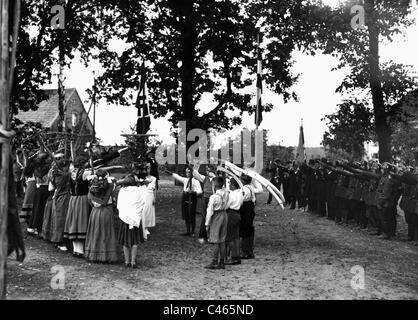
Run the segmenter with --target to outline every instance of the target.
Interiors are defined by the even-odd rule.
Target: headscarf
[[[102,169],[98,169],[96,173],[96,177],[94,178],[90,187],[90,192],[94,197],[101,198],[105,196],[107,191],[109,187],[109,183],[107,179],[108,174],[107,171],[106,171]]]

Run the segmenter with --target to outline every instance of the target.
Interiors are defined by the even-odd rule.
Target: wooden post
[[[6,139],[0,140],[1,153],[0,176],[0,300],[5,299],[6,289],[6,277],[7,243],[7,220],[8,198],[9,159],[10,149],[10,142]],[[9,130],[9,24],[8,22],[9,0],[0,0],[0,50],[1,54],[0,71],[0,117],[1,125],[5,130]]]

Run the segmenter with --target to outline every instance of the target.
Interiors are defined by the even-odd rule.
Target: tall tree
[[[352,17],[351,8],[359,2],[355,0],[348,0],[341,3],[340,7],[333,9],[326,6],[317,5],[311,8],[312,13],[307,16],[307,22],[315,32],[312,32],[312,43],[317,39],[315,47],[322,49],[324,53],[331,54],[339,58],[340,62],[336,69],[347,66],[351,67],[351,72],[336,91],[344,93],[368,93],[370,98],[373,112],[376,137],[379,144],[379,155],[380,161],[391,161],[391,121],[396,120],[399,111],[391,107],[396,100],[404,93],[416,87],[415,83],[410,75],[408,67],[391,61],[386,63],[380,62],[380,46],[384,41],[389,42],[413,23],[409,15],[411,11],[410,0],[364,0],[365,18],[365,25],[363,29],[353,30],[351,24]]]
[[[148,1],[126,0],[119,3],[116,11],[107,16],[107,23],[113,26],[112,36],[124,41],[126,46],[121,53],[109,51],[103,52],[98,56],[106,70],[100,80],[103,95],[109,102],[124,105],[133,104],[132,90],[136,90],[142,61],[146,61],[149,76],[148,87],[152,100],[151,112],[157,117],[170,116],[170,120],[175,127],[181,119],[187,121],[187,130],[192,128],[213,129],[230,128],[241,123],[243,112],[255,112],[255,105],[250,104],[253,94],[247,92],[255,92],[256,50],[257,22],[262,16],[260,9],[261,2],[230,0],[219,1],[211,0],[168,0]],[[282,35],[277,39],[266,40],[263,46],[267,59],[263,61],[265,68],[266,81],[269,87],[283,96],[285,101],[296,97],[290,88],[297,78],[291,75],[291,53],[297,45],[300,34],[294,32],[293,22],[299,18],[295,6],[300,1],[293,0],[280,3],[280,9],[283,14],[276,22],[280,25]],[[212,94],[214,106],[211,110],[201,110],[199,103],[204,95]],[[267,105],[263,109],[268,112],[273,106]],[[251,91],[243,89],[252,85]]]
[[[54,64],[58,64],[57,48],[61,46],[61,57],[69,66],[77,50],[80,54],[83,61],[87,65],[89,58],[97,54],[97,50],[105,50],[104,43],[101,38],[106,31],[106,27],[101,19],[102,11],[109,10],[112,6],[112,2],[118,2],[114,0],[67,0],[65,7],[65,25],[63,30],[54,30],[51,26],[51,21],[55,13],[51,13],[52,6],[61,4],[61,0],[48,0],[44,1],[29,0],[22,1],[21,18],[17,51],[17,59],[11,96],[11,111],[14,115],[20,110],[25,111],[37,108],[38,103],[45,98],[40,89],[43,85],[50,82],[52,77],[51,69]]]
[[[372,117],[373,119],[373,114],[370,109],[369,106],[360,101],[354,99],[352,100],[346,100],[338,106],[338,110],[334,113],[326,116],[323,120],[327,120],[328,127],[328,131],[324,134],[323,145],[327,147],[330,151],[342,150],[346,152],[355,160],[361,159],[364,154],[364,143],[368,141],[372,140],[374,131]]]

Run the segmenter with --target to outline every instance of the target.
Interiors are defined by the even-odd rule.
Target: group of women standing
[[[155,227],[155,210],[156,178],[150,175],[150,164],[136,165],[134,171],[122,180],[111,178],[106,170],[100,169],[94,172],[84,167],[89,158],[83,157],[77,158],[74,163],[60,155],[55,155],[53,162],[48,154],[40,153],[34,160],[30,162],[25,170],[27,185],[22,211],[28,219],[28,233],[36,236],[54,244],[61,251],[71,250],[74,256],[83,257],[92,262],[118,262],[118,244],[124,246],[125,260],[126,266],[136,267],[136,254],[138,244],[144,241],[149,233],[148,228]],[[117,191],[129,187],[135,188],[140,196],[140,206],[136,201],[134,206],[116,204]],[[139,224],[135,226],[130,225],[128,220],[116,219],[119,207],[124,215],[136,216]],[[129,202],[126,197],[119,199]]]

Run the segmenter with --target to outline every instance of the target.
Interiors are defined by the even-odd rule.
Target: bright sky
[[[292,56],[296,62],[293,68],[294,74],[300,74],[299,82],[295,84],[293,89],[299,96],[299,102],[291,102],[284,104],[281,97],[271,92],[264,86],[263,101],[272,103],[274,107],[272,112],[263,114],[263,121],[260,128],[269,130],[268,138],[269,142],[289,146],[294,146],[298,145],[299,126],[303,117],[306,147],[319,147],[326,129],[326,123],[320,120],[327,114],[333,113],[342,98],[335,90],[349,71],[348,69],[331,72],[331,68],[337,65],[338,61],[333,57],[320,54],[315,56],[308,56],[296,51]],[[97,135],[106,145],[123,144],[125,139],[119,134],[130,132],[130,127],[136,123],[136,108],[110,105],[102,101],[98,106],[96,112],[96,129]],[[417,51],[418,47],[418,27],[416,24],[408,29],[406,37],[398,37],[393,43],[381,46],[381,57],[383,61],[393,60],[401,63],[413,65],[413,70],[418,71]],[[85,90],[92,87],[93,81],[93,70],[100,70],[98,63],[92,62],[86,69],[76,56],[70,69],[65,71],[65,88],[76,88],[85,104],[87,110],[90,104]],[[173,142],[169,136],[171,124],[164,118],[159,119],[152,119],[151,131],[159,134],[159,138],[168,143]],[[234,129],[230,134],[238,133],[244,126],[254,130],[254,116],[245,114],[243,118],[243,125]],[[45,88],[57,88],[56,79]],[[200,103],[210,106],[210,99],[206,99]],[[324,0],[324,2],[335,3],[336,0]],[[415,13],[415,17],[418,18],[418,9]],[[254,94],[255,92],[255,78],[254,80]]]

